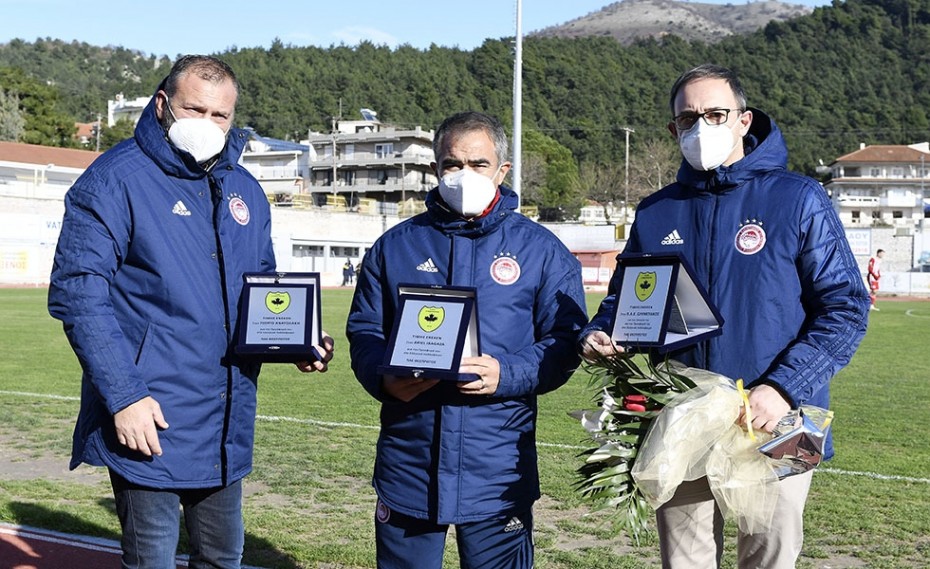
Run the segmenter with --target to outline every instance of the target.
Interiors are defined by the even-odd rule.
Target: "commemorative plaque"
[[[378,374],[457,381],[473,381],[480,377],[476,374],[463,374],[458,372],[461,358],[480,355],[476,291],[472,287],[430,286],[401,283],[398,287],[398,309],[393,325],[383,365],[378,368]]]
[[[614,342],[634,351],[641,348],[653,349],[660,353],[678,349],[722,333],[723,319],[695,278],[693,272],[683,258],[677,255],[654,256],[650,255],[622,255],[618,258],[619,286],[611,337]]]
[[[290,273],[279,272],[275,273],[245,273],[240,306],[235,351],[240,356],[265,362],[294,362],[319,360],[323,357],[313,346],[322,344],[322,330],[320,304],[320,277],[318,273]]]

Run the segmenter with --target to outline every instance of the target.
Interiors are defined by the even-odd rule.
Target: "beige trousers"
[[[723,518],[705,478],[697,480],[681,484],[672,499],[658,509],[656,515],[663,569],[719,569],[723,551]],[[803,543],[803,512],[814,471],[805,473],[786,478],[779,482],[779,496],[771,528],[768,532],[756,534],[739,533],[737,547],[738,569],[793,569]]]

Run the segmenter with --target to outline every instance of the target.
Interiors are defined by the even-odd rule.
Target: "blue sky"
[[[109,1],[95,0],[0,0],[0,44],[16,37],[28,41],[48,37],[68,41],[77,40],[100,46],[113,45],[171,57],[187,53],[216,53],[231,47],[268,47],[276,37],[286,44],[301,46],[355,45],[362,40],[394,46],[406,43],[418,48],[427,48],[431,43],[471,50],[487,39],[515,35],[516,0],[469,0],[454,2],[438,0],[271,0],[266,2],[233,0],[158,0],[147,2],[136,0]],[[583,16],[612,4],[611,0],[523,0],[523,32],[527,33]],[[795,0],[791,3],[817,6],[829,4],[828,0]],[[723,4],[727,0],[703,0]]]

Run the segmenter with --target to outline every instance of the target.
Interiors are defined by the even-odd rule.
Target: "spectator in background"
[[[870,305],[869,309],[873,311],[877,311],[881,310],[876,305],[877,293],[879,289],[879,283],[881,276],[881,266],[884,253],[884,249],[877,249],[875,256],[871,257],[868,264],[868,271],[867,278],[869,286]]]
[[[348,257],[342,267],[342,272],[343,278],[341,286],[346,286],[350,284],[352,268],[353,266],[350,259]]]

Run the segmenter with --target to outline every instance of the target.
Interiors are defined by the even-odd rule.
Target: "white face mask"
[[[735,137],[730,127],[725,124],[709,126],[704,120],[697,120],[695,126],[679,135],[679,145],[685,159],[693,168],[703,171],[713,170],[723,164],[741,141],[740,137]]]
[[[168,138],[175,147],[192,155],[198,163],[203,163],[218,155],[223,149],[226,143],[226,133],[212,120],[204,118],[187,118],[177,119],[166,100],[166,108],[174,120],[168,131]]]
[[[492,179],[467,168],[463,168],[457,171],[447,174],[441,178],[439,185],[439,193],[447,205],[466,218],[470,218],[480,214],[488,207],[496,195],[497,188]],[[499,172],[500,166],[493,176]]]

